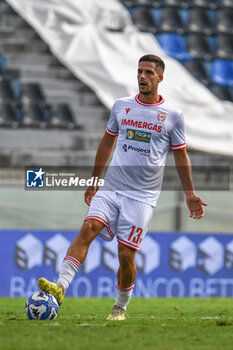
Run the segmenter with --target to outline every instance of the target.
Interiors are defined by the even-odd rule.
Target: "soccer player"
[[[119,269],[117,274],[116,295],[115,305],[106,320],[126,320],[126,308],[130,300],[134,286],[136,272],[135,259],[135,252],[140,249],[141,241],[145,235],[160,193],[163,179],[163,172],[168,152],[170,148],[174,151],[175,164],[183,187],[190,216],[195,219],[201,219],[204,214],[204,208],[207,204],[195,193],[192,178],[190,161],[186,149],[184,130],[184,119],[181,111],[167,102],[158,92],[158,85],[162,81],[165,66],[162,59],[154,55],[145,55],[139,59],[137,78],[140,92],[135,96],[118,99],[113,106],[106,130],[98,148],[92,175],[100,179],[116,144],[111,162],[106,174],[104,190],[89,186],[85,193],[85,202],[90,206],[88,213],[78,234],[70,246],[61,267],[59,277],[56,284],[41,277],[38,282],[40,289],[55,296],[59,304],[63,302],[65,293],[81,265],[85,260],[90,243],[99,235],[106,240],[111,240],[117,235],[118,247]]]

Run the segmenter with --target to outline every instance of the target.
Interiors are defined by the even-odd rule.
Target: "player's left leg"
[[[134,282],[136,275],[135,254],[136,250],[120,243],[118,245],[118,250],[119,262],[120,264],[117,276],[116,297],[115,304],[110,314],[107,318],[107,320],[115,320],[119,321],[124,320],[127,318],[126,314],[126,310],[127,306],[130,301],[132,293],[134,286]]]
[[[114,307],[107,319],[112,320],[124,320],[126,317],[126,307],[130,300],[134,286],[134,282],[136,274],[135,257],[136,251],[140,250],[141,243],[147,231],[150,220],[151,220],[154,208],[149,204],[132,199],[117,193],[117,198],[120,209],[116,230],[118,243],[118,252],[120,265],[118,273],[118,281],[116,287],[116,299]]]

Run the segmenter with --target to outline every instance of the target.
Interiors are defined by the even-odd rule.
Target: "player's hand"
[[[190,217],[194,218],[195,219],[199,219],[203,217],[205,212],[204,207],[205,206],[209,205],[203,201],[201,197],[195,194],[190,194],[192,195],[186,196],[186,202],[188,207],[190,211]]]
[[[85,201],[88,206],[90,206],[92,199],[98,189],[98,187],[96,186],[89,186],[85,192],[84,197],[85,197]]]

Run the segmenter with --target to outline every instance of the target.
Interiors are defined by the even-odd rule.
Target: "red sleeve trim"
[[[173,150],[174,152],[180,150],[185,149],[187,147],[185,146],[180,148],[174,149]]]
[[[106,127],[106,133],[111,136],[116,137],[118,134],[118,132],[114,132],[108,129],[108,127]]]
[[[171,145],[171,147],[173,151],[180,150],[186,148],[186,143],[181,143],[183,144],[175,145]]]

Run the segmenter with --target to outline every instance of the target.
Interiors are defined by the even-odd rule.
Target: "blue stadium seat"
[[[5,55],[0,53],[0,76],[6,73],[7,69],[7,60]]]
[[[211,89],[211,90],[216,96],[222,100],[225,100],[233,102],[233,93],[230,88],[223,87],[218,85],[213,85]]]
[[[7,58],[5,54],[4,53],[0,53],[0,78],[9,79],[18,79],[20,75],[20,74],[19,70],[15,69],[10,69],[10,71],[7,67]]]
[[[211,84],[211,80],[209,76],[209,73],[205,66],[204,62],[200,60],[191,60],[193,61],[189,61],[185,62],[185,66],[191,74],[203,84],[203,85],[208,86]]]
[[[34,103],[29,103],[25,105],[24,104],[24,109],[23,126],[28,127],[32,127],[44,129],[47,127],[48,123],[48,117],[44,108],[40,104],[33,102]]]
[[[193,57],[187,52],[184,38],[180,35],[172,33],[163,33],[157,36],[157,37],[160,44],[166,54],[182,62],[189,60],[191,60]]]
[[[8,102],[12,101],[16,102],[20,100],[21,96],[21,87],[22,85],[20,81],[18,80],[13,80],[9,79],[4,76],[1,80],[0,78],[0,100],[4,102]]]
[[[224,87],[226,87],[233,88],[233,61],[231,60],[223,60],[219,59],[214,61],[213,61],[212,65],[211,74],[212,81]]]
[[[199,34],[190,34],[188,37],[187,43],[187,47],[190,54],[194,57],[198,59],[211,60],[213,57],[210,43],[205,35]]]
[[[132,19],[134,23],[138,28],[140,31],[145,32],[156,33],[157,30],[156,29],[158,26],[152,12],[151,13],[150,9],[138,7],[134,8],[131,12],[132,14]]]
[[[26,105],[28,104],[32,105],[28,108],[31,109],[36,117],[35,119],[37,120],[37,116],[42,115],[41,112],[43,113],[43,117],[44,117],[46,121],[49,121],[51,117],[51,108],[50,104],[47,103],[46,97],[43,90],[41,85],[37,83],[24,83],[23,86],[22,100],[26,110],[28,109]]]
[[[207,35],[212,35],[215,31],[215,24],[212,18],[207,10],[200,8],[197,7],[190,10],[189,18],[188,23],[186,30],[190,33],[199,33]]]
[[[168,8],[164,8],[162,11],[161,19],[161,23],[159,28],[160,32],[168,32],[182,34],[184,33],[184,29],[185,25],[184,25],[182,17],[178,9],[169,7]]]
[[[229,34],[233,35],[233,9],[224,9],[218,11],[217,19],[217,23],[216,28],[218,33],[222,33]]]
[[[75,119],[71,111],[71,110],[67,104],[59,104],[53,107],[52,117],[50,121],[49,126],[61,128],[63,128],[71,130],[77,127]]]
[[[44,93],[39,83],[25,83],[23,86],[23,91],[22,95],[24,102],[45,103],[45,98]]]
[[[228,59],[233,60],[233,36],[231,35],[223,34],[219,34],[217,37],[217,43],[216,54],[217,58],[222,59]]]
[[[19,108],[13,103],[7,103],[3,102],[5,103],[0,103],[0,127],[10,127],[15,129],[16,128],[20,125],[21,121]]]

